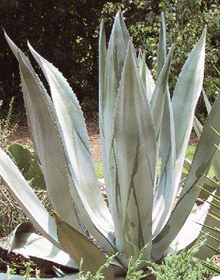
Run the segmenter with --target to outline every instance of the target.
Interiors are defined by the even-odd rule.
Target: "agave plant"
[[[145,61],[145,53],[139,53],[138,57],[120,11],[115,19],[109,42],[107,47],[103,21],[101,24],[99,48],[99,101],[100,131],[105,182],[107,197],[107,205],[102,195],[94,169],[86,128],[82,112],[76,97],[65,78],[54,66],[42,57],[28,44],[30,50],[43,72],[49,84],[51,98],[23,52],[6,36],[7,41],[19,63],[25,105],[34,143],[42,168],[49,198],[54,210],[53,217],[46,211],[14,163],[4,151],[0,149],[0,174],[8,185],[11,192],[36,229],[28,223],[20,225],[7,239],[2,241],[2,246],[11,250],[47,260],[77,269],[82,257],[84,270],[94,272],[105,262],[107,256],[119,252],[114,261],[105,271],[105,279],[113,279],[120,275],[124,277],[131,256],[133,261],[137,260],[141,249],[148,243],[143,259],[159,261],[171,250],[180,250],[190,244],[198,237],[202,226],[195,222],[203,223],[210,204],[204,203],[201,208],[195,204],[200,191],[197,185],[202,185],[204,181],[202,174],[207,174],[216,150],[213,143],[218,145],[220,140],[211,127],[220,130],[220,97],[216,100],[201,134],[200,140],[189,172],[186,178],[182,179],[182,173],[185,155],[193,123],[196,105],[202,89],[204,69],[206,29],[185,63],[180,74],[171,100],[168,84],[168,80],[174,46],[171,46],[167,55],[165,23],[162,15],[158,55],[158,77],[155,83]],[[160,173],[155,169],[161,160]],[[42,234],[38,235],[35,229]]]

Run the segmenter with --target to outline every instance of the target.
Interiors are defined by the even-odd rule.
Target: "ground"
[[[98,121],[96,117],[94,117],[87,120],[87,126],[89,137],[90,144],[92,156],[93,156],[94,162],[100,162],[101,160],[100,140],[99,136],[99,132]],[[9,138],[8,140],[9,144],[14,143],[12,142],[17,142],[23,145],[26,145],[32,148],[33,148],[30,131],[28,127],[26,119],[23,119],[23,120],[19,122],[17,127]]]
[[[100,140],[99,133],[98,118],[94,117],[87,120],[87,130],[88,130],[90,146],[92,155],[95,163],[97,162],[101,162],[101,155]],[[32,148],[33,148],[30,131],[28,127],[26,119],[23,119],[23,120],[19,122],[17,127],[12,134],[9,139],[9,143],[17,142],[21,144],[26,145]],[[194,132],[191,136],[189,145],[196,145],[198,141],[198,140]]]

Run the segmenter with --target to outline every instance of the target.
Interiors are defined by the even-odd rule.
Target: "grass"
[[[104,177],[103,172],[103,167],[101,162],[96,162],[95,165],[95,169],[97,177],[100,179]],[[190,160],[192,160],[196,149],[196,146],[194,145],[190,145],[187,150],[186,157]],[[161,172],[160,171],[160,166],[158,166],[157,169],[157,173]]]
[[[186,153],[186,157],[190,160],[192,160],[195,152],[196,150],[196,146],[194,145],[190,145],[190,147],[189,145]]]
[[[101,162],[97,162],[93,165],[95,165],[95,171],[98,178],[101,179],[104,177],[103,172],[103,167]]]

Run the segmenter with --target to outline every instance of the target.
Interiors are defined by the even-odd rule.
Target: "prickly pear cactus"
[[[30,150],[26,147],[17,143],[14,143],[9,146],[8,150],[12,158],[17,165],[19,169],[22,173],[26,180],[28,180],[33,188],[40,188],[44,189],[46,188],[44,179],[36,152]]]

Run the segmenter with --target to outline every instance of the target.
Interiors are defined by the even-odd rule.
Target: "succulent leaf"
[[[205,203],[199,206],[195,204],[183,227],[181,229],[179,233],[169,247],[169,250],[175,251],[179,251],[184,249],[186,248],[196,240],[199,236],[201,232],[202,228],[207,216],[208,212],[210,208],[210,204],[214,197],[210,196]]]
[[[44,260],[45,261],[49,261],[61,265],[73,268],[78,269],[78,267],[75,262],[71,259],[69,255],[62,251],[52,244],[49,240],[42,236],[37,233],[32,224],[28,222],[24,222],[20,224],[11,232],[9,236],[4,238],[0,239],[0,247],[16,254],[19,254]]]
[[[47,188],[49,198],[56,212],[60,214],[64,219],[77,228],[80,229],[79,221],[74,204],[70,196],[69,185],[71,184],[70,175],[67,166],[66,159],[64,154],[61,140],[53,105],[50,98],[38,77],[25,56],[12,42],[6,35],[6,37],[10,46],[17,55],[19,63],[22,83],[24,101],[35,147],[42,167]],[[61,205],[60,201],[61,196],[63,202]]]
[[[146,59],[146,52],[144,51],[143,53],[139,53],[138,62],[138,64],[140,75],[142,79],[143,83],[146,93],[149,102],[150,104],[153,94],[153,93],[155,89],[155,83],[153,79],[153,77],[148,67],[147,68]]]
[[[161,71],[164,65],[166,57],[166,28],[164,15],[162,12],[160,18],[161,25],[160,29],[159,42],[158,48],[157,63],[157,76],[159,77]]]
[[[175,180],[174,184],[178,184],[181,176],[181,172],[183,165],[187,147],[193,123],[195,112],[196,105],[199,97],[201,93],[204,73],[205,52],[205,48],[206,28],[202,34],[200,39],[186,61],[180,74],[173,94],[172,102],[174,118],[175,127],[176,149],[176,157],[177,159],[175,169]]]
[[[148,249],[150,251],[151,235],[151,222],[153,193],[155,177],[156,144],[152,116],[146,94],[136,66],[136,57],[134,56],[132,43],[130,41],[127,53],[118,95],[116,109],[114,135],[112,146],[115,155],[117,167],[117,175],[118,179],[115,186],[115,195],[116,209],[119,209],[118,215],[123,224],[123,231],[125,252],[127,256],[132,255],[137,258],[141,249],[145,244],[149,244]]]
[[[158,80],[157,80],[155,89],[151,102],[151,108],[154,121],[157,142],[159,140],[159,136],[161,128],[165,101],[166,92],[168,85],[168,80],[170,69],[172,57],[174,49],[174,45],[172,45],[167,56],[165,63],[160,73]]]
[[[215,175],[219,180],[220,178],[220,155],[218,151],[217,150],[213,160],[212,165],[212,166],[214,170]],[[204,89],[202,91],[204,102],[205,100],[205,103],[208,114],[210,113],[212,107],[210,102],[209,101]]]
[[[87,212],[84,214],[82,210],[80,211],[85,225],[94,237],[98,235],[100,240],[99,231],[107,238],[109,238],[114,229],[110,212],[99,189],[98,180],[95,173],[93,162],[90,151],[87,131],[86,126],[80,106],[76,97],[66,80],[60,72],[53,65],[43,58],[29,45],[29,47],[31,52],[42,69],[51,89],[51,93],[56,114],[61,127],[61,136],[64,140],[63,148],[67,159],[68,169],[70,171],[71,177],[74,183],[74,186],[70,187],[70,193],[76,206],[81,209],[81,203]],[[99,230],[94,232],[93,224]],[[81,199],[77,199],[76,192]],[[76,191],[72,189],[76,187]]]
[[[198,138],[199,139],[200,138],[203,127],[202,125],[196,116],[194,116],[194,120],[193,127],[195,131]]]
[[[107,259],[104,253],[90,240],[81,233],[74,228],[69,225],[58,216],[55,216],[56,220],[57,226],[58,231],[57,232],[59,240],[63,247],[66,252],[77,262],[78,266],[80,265],[81,258],[83,258],[83,264],[82,269],[85,271],[91,271],[94,275],[101,266],[105,263]],[[114,274],[111,268],[109,267],[104,270],[105,279],[112,280],[114,279]]]
[[[161,252],[165,250],[170,244],[181,229],[185,222],[200,192],[200,188],[198,188],[198,185],[203,185],[205,179],[203,175],[207,173],[211,165],[216,149],[213,143],[217,145],[219,144],[220,140],[219,136],[213,131],[212,126],[215,130],[220,131],[220,117],[219,113],[220,107],[220,97],[218,97],[213,106],[211,112],[203,129],[201,136],[191,167],[190,171],[188,175],[180,198],[169,220],[164,228],[157,237],[154,241],[154,245],[153,250],[155,254],[154,256],[160,256]],[[175,225],[171,229],[171,225]]]
[[[17,167],[6,153],[0,148],[0,174],[9,187],[10,192],[14,198],[18,203],[23,210],[26,215],[30,220],[39,232],[42,234],[55,245],[61,248],[57,237],[56,230],[56,224],[54,220],[43,206],[39,200],[30,186],[29,186]]]
[[[111,193],[111,176],[108,171],[112,168],[112,164],[109,158],[110,149],[113,135],[114,117],[115,103],[118,93],[119,84],[121,79],[121,75],[124,64],[127,46],[128,34],[121,15],[121,12],[118,12],[115,19],[110,38],[107,52],[106,57],[106,62],[104,82],[104,90],[99,92],[101,101],[99,117],[100,121],[100,133],[101,139],[104,170],[105,181],[107,194],[110,206],[114,197]],[[100,69],[101,72],[104,69]]]
[[[172,106],[170,96],[169,89],[167,88],[164,110],[163,117],[160,141],[161,157],[161,170],[157,188],[156,188],[154,196],[153,221],[153,237],[157,236],[169,218],[170,214],[173,209],[174,202],[178,189],[173,183],[174,176],[173,171],[175,164],[176,156],[175,133],[173,114]]]
[[[211,112],[211,107],[212,107],[210,102],[209,101],[204,89],[202,89],[202,93],[205,104],[208,114]]]

